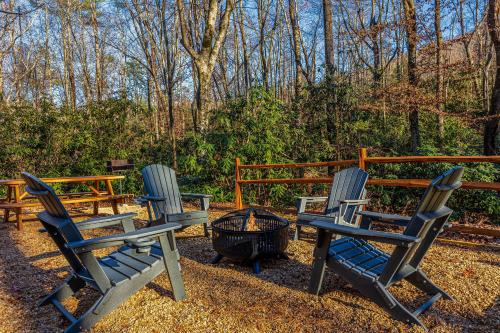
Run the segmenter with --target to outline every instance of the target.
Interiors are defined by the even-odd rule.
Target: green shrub
[[[235,157],[239,157],[242,164],[262,164],[325,161],[341,158],[356,158],[359,146],[371,147],[370,154],[392,156],[409,155],[408,121],[405,114],[368,112],[357,107],[366,98],[345,83],[332,87],[320,84],[307,88],[303,97],[288,105],[275,98],[273,93],[260,88],[253,89],[247,98],[232,98],[212,113],[208,128],[203,134],[188,131],[177,141],[177,156],[179,181],[182,191],[212,193],[217,201],[233,201]],[[167,135],[163,135],[157,140],[150,127],[151,115],[144,106],[125,100],[108,100],[101,103],[80,107],[76,112],[44,102],[37,110],[31,105],[8,106],[0,103],[0,134],[3,139],[0,149],[0,178],[18,177],[20,172],[26,170],[40,176],[87,175],[107,173],[105,165],[108,159],[133,158],[137,167],[128,173],[123,185],[124,192],[142,193],[141,167],[153,163],[173,164],[172,151]],[[480,132],[451,117],[445,121],[445,138],[442,146],[438,145],[435,115],[422,114],[421,118],[422,154],[433,155],[466,155],[477,154],[476,146],[481,144]],[[243,190],[245,203],[279,206],[292,206],[297,196],[326,194],[329,185],[278,185],[244,185]],[[500,205],[497,194],[491,191],[459,190],[459,194],[452,197],[449,204],[456,212],[455,217],[471,212],[487,214],[494,223],[499,223]],[[373,208],[399,212],[412,210],[424,190],[395,187],[369,186]],[[369,165],[370,176],[377,178],[417,178],[430,179],[449,168],[451,164],[414,164]],[[309,177],[325,176],[327,169],[264,169],[242,170],[245,179]],[[474,181],[499,182],[500,178],[498,165],[483,163],[466,164],[465,180]],[[337,144],[333,146],[327,126],[328,112],[337,112],[336,139]],[[460,100],[453,107],[459,108]]]

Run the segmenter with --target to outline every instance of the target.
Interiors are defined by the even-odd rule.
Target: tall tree
[[[289,12],[290,22],[292,33],[293,49],[295,64],[295,92],[296,96],[300,95],[304,79],[303,70],[301,60],[301,43],[300,28],[297,15],[297,11],[296,0],[289,0]]]
[[[403,0],[403,1],[406,35],[407,35],[408,78],[408,82],[410,86],[410,93],[416,92],[418,83],[417,70],[417,29],[415,5],[414,0]],[[418,151],[420,144],[419,119],[419,113],[418,106],[414,101],[410,106],[409,123],[411,139],[411,149],[414,153]]]
[[[334,48],[333,25],[333,12],[332,7],[331,0],[323,0],[323,14],[324,30],[325,68],[326,80],[331,82],[333,80],[334,68]]]
[[[95,62],[95,87],[96,97],[98,102],[102,101],[103,95],[104,85],[104,81],[102,73],[103,65],[103,54],[101,48],[98,19],[97,0],[90,1],[91,19],[91,23],[92,27],[94,44]]]
[[[181,43],[191,57],[197,72],[197,92],[196,96],[197,112],[197,123],[194,124],[196,130],[200,131],[207,127],[208,119],[208,111],[210,102],[211,86],[211,78],[218,57],[219,51],[225,39],[227,32],[232,11],[234,7],[234,0],[226,0],[225,10],[220,19],[218,33],[216,27],[219,15],[219,2],[216,0],[209,0],[207,8],[207,12],[204,16],[204,31],[201,43],[201,47],[197,48],[190,36],[192,33],[185,18],[190,16],[185,13],[183,0],[176,0],[177,6],[179,13],[179,20],[181,31]]]
[[[250,58],[249,53],[247,49],[247,40],[246,33],[244,25],[245,15],[242,6],[243,1],[239,1],[238,5],[238,9],[237,13],[239,29],[241,36],[241,40],[243,56],[244,74],[245,90],[246,94],[251,87],[252,79],[250,69]]]
[[[333,13],[331,0],[323,0],[323,17],[324,29],[325,75],[325,81],[328,88],[333,88],[334,82],[334,48],[333,25]],[[336,145],[336,134],[337,130],[336,125],[337,120],[335,108],[331,94],[328,94],[329,98],[327,105],[327,124],[328,140],[331,146]],[[329,170],[329,172],[333,172],[333,170]]]
[[[494,155],[498,153],[498,147],[496,139],[498,135],[499,131],[500,101],[500,29],[499,22],[500,0],[489,0],[487,12],[487,24],[489,33],[495,52],[496,68],[495,73],[495,81],[493,87],[488,115],[484,128],[484,155]]]
[[[442,62],[442,42],[441,19],[441,0],[435,0],[435,23],[436,45],[436,107],[438,111],[438,129],[440,144],[443,145],[444,131],[444,117],[442,113],[443,111],[443,105],[442,101],[443,97],[443,85]]]
[[[77,99],[76,94],[76,82],[73,55],[73,49],[71,46],[71,26],[72,22],[71,18],[73,10],[72,3],[68,0],[59,2],[59,14],[61,22],[61,34],[63,54],[64,76],[64,87],[66,102],[72,110],[76,110]]]

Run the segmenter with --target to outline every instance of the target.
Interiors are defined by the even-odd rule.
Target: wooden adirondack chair
[[[138,199],[138,202],[147,207],[149,216],[150,224],[163,218],[167,222],[172,222],[179,223],[184,228],[197,224],[203,224],[205,236],[209,237],[208,228],[208,217],[209,201],[212,196],[204,194],[184,193],[180,193],[177,183],[175,172],[174,170],[158,163],[144,167],[141,172],[144,182],[144,190],[146,194]],[[196,199],[200,200],[201,210],[197,211],[184,212],[182,203],[182,199]]]
[[[39,305],[53,304],[59,312],[71,322],[64,332],[78,332],[89,329],[103,317],[164,271],[168,273],[175,300],[181,300],[186,297],[178,259],[178,254],[175,242],[174,230],[180,228],[179,224],[169,223],[135,231],[133,221],[134,213],[114,215],[110,217],[96,218],[75,224],[52,188],[37,178],[27,173],[22,173],[27,185],[26,191],[38,198],[46,210],[37,216],[72,268],[72,272],[62,285],[42,300]],[[81,317],[76,318],[62,305],[62,301],[71,296],[84,287],[90,287],[101,293],[99,298]],[[121,223],[126,233],[90,239],[84,239],[79,231],[109,226]],[[119,249],[102,258],[97,258],[92,251],[121,245]]]
[[[336,273],[353,285],[363,295],[371,299],[396,319],[411,324],[416,324],[426,328],[417,317],[441,297],[452,299],[447,293],[431,282],[421,269],[419,265],[427,251],[444,226],[453,211],[444,205],[454,190],[460,187],[463,168],[455,167],[432,181],[421,200],[412,218],[364,211],[359,213],[363,219],[360,229],[321,221],[310,223],[318,229],[318,238],[314,254],[313,269],[308,291],[317,295],[320,291],[326,265]],[[404,279],[432,297],[412,312],[400,303],[388,290],[391,285]],[[368,230],[373,220],[384,222],[393,222],[406,227],[402,234]],[[387,254],[368,242],[369,240],[396,245],[391,255]],[[333,234],[346,236],[331,242]]]
[[[302,226],[307,226],[313,221],[322,220],[325,216],[327,221],[339,224],[356,225],[355,214],[359,207],[368,203],[369,200],[364,199],[366,194],[365,187],[368,177],[368,173],[363,170],[356,167],[352,167],[338,172],[334,175],[333,183],[328,197],[299,197],[296,202],[297,212],[297,219],[294,240],[299,239]],[[306,206],[310,203],[327,202],[323,215],[317,214],[305,213]],[[331,217],[335,217],[334,222]]]

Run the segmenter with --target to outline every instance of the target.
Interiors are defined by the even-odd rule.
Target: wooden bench
[[[115,194],[111,183],[113,180],[125,178],[124,176],[116,175],[110,175],[108,176],[94,176],[74,177],[48,178],[42,179],[48,183],[78,183],[86,185],[91,190],[84,192],[67,193],[57,194],[64,205],[68,204],[93,203],[93,211],[94,215],[98,215],[99,202],[110,202],[115,214],[119,214],[118,205],[124,203],[126,199],[132,198],[133,194]],[[4,209],[4,222],[9,221],[11,211],[16,214],[17,229],[22,230],[22,218],[23,210],[27,208],[42,206],[40,202],[26,192],[22,193],[22,188],[25,182],[17,178],[10,180],[0,180],[0,185],[8,186],[6,198],[0,199],[0,209]],[[105,186],[105,190],[100,190],[100,182],[104,182]]]

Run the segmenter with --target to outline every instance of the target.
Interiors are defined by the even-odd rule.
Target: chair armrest
[[[370,199],[347,199],[345,200],[341,200],[339,201],[340,205],[338,212],[340,216],[344,216],[346,213],[348,208],[354,206],[355,212],[360,211],[361,207],[359,206],[367,205],[370,201]]]
[[[358,200],[340,200],[341,205],[342,204],[355,205],[365,205],[369,203],[370,201],[370,199],[360,199]]]
[[[72,249],[77,253],[81,253],[111,247],[123,245],[128,241],[132,241],[138,239],[153,238],[165,233],[171,231],[181,228],[181,225],[176,223],[168,223],[160,225],[146,228],[126,233],[115,235],[107,236],[85,240],[66,243],[66,247]]]
[[[371,240],[384,243],[407,247],[414,243],[420,242],[420,238],[416,237],[393,233],[383,232],[356,228],[343,225],[333,224],[328,222],[322,221],[315,221],[310,224],[319,229],[327,231],[338,235],[349,236],[354,238],[358,238],[362,239]]]
[[[76,223],[75,224],[79,230],[88,230],[110,226],[114,225],[121,224],[126,228],[128,228],[131,226],[135,229],[133,226],[133,218],[138,215],[135,213],[125,213],[123,214],[118,214],[110,216],[98,217],[89,219],[82,222]],[[132,230],[126,230],[129,231],[134,231]]]
[[[323,221],[329,223],[338,223],[339,219],[339,216],[330,216],[318,214],[308,213],[299,213],[297,216],[297,220],[310,222],[317,221]]]
[[[360,211],[356,213],[361,216],[362,216],[363,220],[361,224],[362,228],[366,229],[370,227],[372,222],[374,221],[396,225],[405,227],[411,219],[411,217],[393,214],[387,214],[369,211]]]
[[[181,197],[184,199],[198,199],[200,202],[201,209],[204,211],[208,211],[210,203],[210,199],[214,196],[206,194],[186,193],[181,193]]]
[[[310,202],[322,202],[327,200],[329,198],[327,197],[297,197],[297,200],[301,200],[305,201],[309,203]]]
[[[188,193],[181,193],[181,197],[189,199],[196,199],[207,198],[211,198],[214,196],[212,195],[206,194]]]
[[[297,214],[298,213],[302,213],[305,211],[307,204],[311,203],[322,202],[326,201],[329,198],[327,197],[298,197],[296,201]]]

